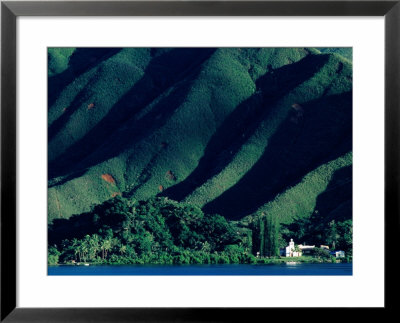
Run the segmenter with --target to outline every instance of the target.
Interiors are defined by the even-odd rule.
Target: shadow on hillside
[[[49,78],[48,83],[48,109],[52,106],[63,89],[75,79],[90,69],[118,53],[122,49],[114,48],[77,48],[70,58],[69,62],[68,69],[61,73]],[[79,107],[81,102],[85,95],[85,90],[81,90],[75,97],[69,106],[58,119],[57,119],[48,127],[48,141],[50,142],[60,129],[62,129],[68,121],[70,117]]]
[[[191,81],[195,79],[200,71],[201,64],[211,56],[216,49],[210,48],[194,49],[189,48],[185,49],[173,49],[152,59],[145,71],[143,78],[136,83],[110,110],[104,118],[80,140],[67,149],[67,151],[49,164],[49,178],[61,176],[81,170],[100,163],[120,154],[125,149],[165,123],[173,113],[182,103],[190,89]],[[163,98],[144,116],[135,121],[136,115],[175,83],[175,87],[169,95]],[[72,179],[77,176],[73,174],[68,179]],[[185,80],[183,84],[179,84],[181,80]]]
[[[211,138],[206,148],[197,168],[183,181],[169,188],[159,195],[165,196],[178,201],[182,200],[195,189],[220,172],[231,162],[233,157],[254,133],[262,121],[266,119],[273,111],[265,109],[271,106],[289,92],[314,75],[328,60],[328,56],[324,55],[307,56],[298,62],[283,66],[274,70],[271,69],[256,81],[256,93],[242,103],[229,115]]]
[[[57,186],[64,184],[69,181],[75,178],[83,176],[87,171],[89,169],[80,169],[80,170],[75,172],[72,174],[70,174],[63,176],[52,178],[49,177],[48,180],[48,188],[54,187]]]
[[[98,64],[116,54],[122,49],[120,48],[77,48],[71,56],[69,61],[68,68],[61,73],[48,78],[48,109],[52,106],[63,89],[76,78]]]
[[[237,184],[203,207],[205,213],[217,213],[231,219],[237,219],[254,212],[260,207],[274,198],[278,194],[300,182],[303,176],[324,163],[337,158],[352,150],[352,92],[325,97],[302,104],[304,111],[304,117],[301,122],[297,123],[292,122],[290,114],[274,134],[265,152],[249,172],[245,174]]]
[[[70,104],[58,118],[52,122],[52,123],[48,128],[48,142],[50,142],[55,136],[65,125],[68,121],[73,113],[79,108],[86,95],[86,92],[83,88],[75,97]],[[91,81],[90,79],[88,83],[92,82]]]
[[[333,220],[342,221],[352,218],[352,165],[338,169],[333,175],[331,180],[325,191],[318,195],[315,208],[314,213],[319,218],[318,221],[327,223]]]
[[[331,220],[342,221],[352,219],[352,165],[338,169],[335,171],[325,191],[318,195],[313,213],[310,218],[304,220],[310,232],[309,234],[305,234],[302,238],[310,244],[323,244],[326,242],[319,237],[322,237],[314,232],[317,227],[322,228],[328,225]],[[283,225],[291,232],[305,231],[299,228],[305,224],[300,224],[304,221],[302,220]],[[284,236],[286,240],[290,238],[289,236]]]

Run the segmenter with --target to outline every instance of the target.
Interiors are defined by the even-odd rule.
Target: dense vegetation
[[[283,236],[287,239],[292,238],[298,241],[308,241],[308,243],[316,245],[326,244],[337,250],[344,250],[348,256],[352,256],[352,220],[337,221],[333,220],[327,223],[321,220],[317,214],[311,217],[311,219],[304,219],[287,226],[283,231]]]
[[[48,48],[48,179],[49,262],[86,261],[112,263],[163,263],[250,262],[276,256],[289,239],[315,244],[330,243],[351,253],[352,183],[352,48]]]
[[[136,202],[118,196],[93,208],[91,212],[72,217],[68,220],[56,219],[49,229],[49,263],[76,261],[80,262],[113,263],[147,263],[178,264],[201,263],[249,263],[255,260],[251,253],[248,234],[240,234],[235,227],[220,215],[204,215],[201,209],[187,204],[179,203],[163,198],[154,198],[144,202]]]
[[[92,208],[91,212],[73,216],[67,220],[63,219],[55,219],[49,229],[49,264],[84,262],[103,264],[221,264],[232,263],[263,263],[276,260],[279,255],[279,248],[287,246],[282,237],[276,218],[261,214],[255,222],[247,226],[237,222],[230,222],[220,215],[208,215],[203,213],[200,208],[184,203],[175,202],[165,198],[155,198],[139,202],[118,196]],[[341,247],[344,240],[350,245],[343,245],[347,251],[351,245],[351,222],[340,223],[336,226],[333,221],[325,228],[321,225],[317,227],[323,234],[315,236],[322,241],[328,241]],[[284,228],[283,235],[301,239],[309,233],[306,221]],[[317,259],[320,255],[316,254]]]
[[[352,47],[338,47],[336,48],[316,48],[319,50],[323,53],[335,53],[340,55],[346,58],[351,61],[353,60],[353,54]]]
[[[65,49],[49,48],[49,174],[48,219],[63,218],[89,211],[91,206],[100,203],[116,195],[143,200],[157,195],[190,203],[202,208],[206,213],[218,213],[229,219],[238,219],[262,210],[290,188],[295,190],[298,185],[312,193],[302,197],[307,199],[307,211],[275,212],[288,221],[312,212],[317,197],[329,181],[323,172],[324,166],[351,152],[352,108],[352,63],[337,54],[324,54],[313,48],[192,48],[185,49],[115,48]]]
[[[60,73],[64,71],[68,68],[69,63],[69,59],[75,50],[75,48],[49,48],[48,51],[48,73],[49,77]]]
[[[266,216],[260,216],[257,221],[253,223],[251,227],[252,231],[252,250],[253,254],[257,254],[262,257],[274,257],[280,255],[279,251],[279,247],[285,247],[286,245],[279,242],[279,223],[277,222],[277,218],[270,215]]]
[[[283,225],[281,232],[284,239],[292,238],[300,243],[307,240],[307,243],[316,245],[327,244],[334,249],[345,250],[347,255],[352,256],[352,181],[351,183],[352,169],[351,165],[340,169],[335,173],[325,191],[318,196],[315,208],[310,216],[301,218],[294,222]]]

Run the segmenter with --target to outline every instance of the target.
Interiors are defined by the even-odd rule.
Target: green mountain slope
[[[156,195],[166,196],[173,200],[184,201],[203,208],[208,213],[218,213],[230,219],[240,219],[257,211],[268,210],[287,194],[300,185],[308,185],[315,196],[309,198],[306,210],[313,209],[319,195],[326,189],[332,172],[351,163],[352,121],[352,63],[336,54],[321,54],[319,50],[308,48],[210,48],[166,49],[134,48],[109,49],[77,49],[70,54],[67,65],[50,74],[49,85],[49,181],[48,201],[49,223],[55,218],[65,218],[88,211],[91,207],[117,195],[143,200]],[[292,211],[277,215],[287,221],[302,215]],[[315,186],[309,176],[315,176]]]
[[[335,53],[351,61],[353,60],[353,54],[352,47],[342,47],[340,48],[336,47],[332,47],[334,48],[316,48],[322,53]]]
[[[352,153],[348,153],[343,156],[322,165],[305,175],[300,182],[296,185],[287,189],[282,193],[277,195],[273,200],[263,205],[257,210],[257,214],[268,214],[278,218],[281,223],[288,224],[299,219],[308,218],[316,211],[322,213],[326,220],[332,217],[331,213],[345,205],[351,204],[351,175]],[[347,212],[340,215],[347,219],[351,219],[351,213]],[[338,173],[346,174],[341,183],[338,179]]]
[[[72,55],[75,50],[75,48],[49,48],[48,51],[48,73],[49,77],[50,77],[63,72],[68,68],[70,56]]]

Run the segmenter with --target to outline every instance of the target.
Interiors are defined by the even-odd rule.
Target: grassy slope
[[[291,106],[294,102],[303,104],[305,102],[320,98],[328,93],[325,89],[329,88],[329,93],[339,93],[351,89],[350,81],[345,84],[337,81],[344,78],[340,74],[336,77],[326,76],[337,63],[336,57],[325,61],[323,66],[318,66],[318,71],[309,78],[297,80],[297,85],[292,89],[284,92],[283,96],[272,102],[265,100],[258,101],[258,103],[267,107],[266,113],[262,116],[263,120],[252,133],[251,135],[247,135],[249,129],[245,127],[238,132],[242,138],[237,139],[235,143],[243,138],[243,143],[226,166],[218,173],[210,178],[204,183],[193,191],[186,199],[186,201],[201,206],[213,200],[237,183],[256,163],[262,156],[267,149],[272,137],[274,136],[283,123],[289,124],[290,128],[300,128],[305,125],[293,124],[287,121],[287,116],[291,114]],[[279,84],[293,82],[293,78],[299,71],[309,67],[316,62],[313,59],[308,62],[304,60],[291,70],[284,82],[279,82]],[[216,159],[217,161],[234,150],[230,147],[229,152],[222,151]],[[260,89],[264,94],[269,89]],[[316,87],[317,83],[321,88]],[[266,85],[271,85],[268,81]],[[216,212],[221,212],[221,210],[216,210]],[[215,211],[211,209],[208,211]]]
[[[352,165],[343,167],[335,171],[327,188],[317,198],[314,213],[319,214],[319,217],[323,219],[324,222],[327,223],[334,219],[337,221],[342,221],[352,219]]]
[[[348,198],[337,198],[339,192],[336,190],[334,195],[328,192],[328,187],[331,183],[336,172],[344,169],[352,165],[352,153],[350,152],[334,160],[320,166],[306,175],[302,179],[297,185],[290,187],[285,191],[277,196],[271,201],[262,206],[257,210],[257,214],[269,214],[278,219],[282,223],[291,223],[294,219],[307,218],[317,209],[328,214],[332,211],[333,205],[328,206],[329,202],[336,199],[334,204],[336,207],[349,200]],[[320,200],[323,195],[330,195],[324,200]],[[329,211],[320,210],[326,207]],[[351,182],[351,177],[346,179]],[[342,190],[344,188],[340,186]],[[249,219],[243,219],[246,221]]]
[[[97,65],[81,75],[65,88],[61,93],[54,104],[50,107],[49,114],[49,160],[52,161],[74,143],[79,140],[92,128],[103,119],[112,107],[118,100],[122,96],[143,76],[145,69],[150,59],[149,49],[140,49],[133,51],[124,49],[115,55]],[[63,121],[62,126],[56,127],[57,120],[59,124]],[[88,106],[93,103],[94,107],[89,110]],[[58,131],[52,131],[55,127]]]
[[[321,165],[351,150],[351,93],[337,95],[335,94],[351,90],[351,81],[344,67],[338,75],[336,71],[337,65],[342,63],[337,57],[329,56],[329,61],[311,78],[297,87],[281,100],[276,103],[278,107],[276,116],[279,122],[262,155],[257,162],[236,184],[228,189],[224,188],[221,195],[204,206],[205,211],[209,213],[217,212],[231,218],[240,218],[251,210],[255,211],[260,206],[267,201],[272,199],[276,193],[282,191],[298,182],[304,174]],[[290,106],[295,102],[300,103],[304,109],[304,117],[296,123],[292,121],[293,112]],[[272,119],[270,115],[265,124],[270,126]],[[224,181],[218,181],[218,185],[223,185]]]
[[[329,48],[316,48],[322,53],[334,53],[340,55],[345,58],[352,62],[353,60],[353,52],[352,47],[339,47],[341,48],[335,47],[331,47]]]
[[[119,79],[124,81],[125,86],[115,89],[113,78],[121,60],[138,54],[120,52],[83,73],[66,87],[54,105],[50,107],[49,122],[58,118],[59,109],[68,102],[78,102],[76,110],[55,136],[62,138],[55,141],[49,153],[52,160],[62,157],[69,168],[62,167],[58,177],[52,178],[49,194],[49,221],[55,217],[65,217],[88,210],[90,205],[99,203],[118,193],[123,193],[141,199],[157,194],[161,185],[164,190],[163,194],[168,195],[168,188],[184,182],[198,167],[205,153],[221,152],[217,159],[209,158],[204,169],[215,168],[211,177],[208,172],[200,171],[196,181],[175,194],[187,196],[187,200],[202,205],[218,196],[226,189],[235,185],[263,155],[269,139],[285,119],[293,102],[301,103],[326,95],[344,92],[351,83],[351,78],[337,78],[334,82],[320,83],[324,77],[332,79],[332,71],[341,59],[328,55],[329,62],[316,74],[294,86],[292,90],[278,98],[263,97],[274,92],[267,72],[298,61],[311,52],[318,51],[299,49],[218,49],[210,56],[193,64],[188,64],[181,68],[176,79],[163,80],[158,76],[149,77],[143,82],[143,70],[152,71],[148,66],[158,58],[168,57],[168,52],[141,52],[140,64],[132,64],[125,74],[117,73]],[[96,129],[110,110],[117,113],[123,108],[124,125],[108,129],[110,135],[100,143],[95,141]],[[139,83],[142,89],[152,89],[158,81],[157,95],[144,102],[134,111],[126,110],[127,103],[135,100],[133,88]],[[89,152],[76,163],[69,161],[63,151],[70,153],[71,149]],[[96,106],[93,110],[87,110],[87,103],[104,101],[108,104]],[[102,174],[111,174],[116,184],[105,182]],[[107,74],[108,82],[103,82],[102,70]],[[87,115],[96,110],[96,117]],[[245,129],[250,129],[249,134],[242,134]],[[159,67],[154,75],[161,75]],[[75,133],[75,127],[82,127]],[[214,140],[217,133],[220,140]],[[86,147],[80,144],[86,140]],[[225,185],[221,191],[219,184]],[[193,194],[187,187],[194,189]],[[345,66],[345,71],[352,67]],[[262,122],[257,120],[262,115]]]
[[[72,55],[75,50],[75,48],[48,48],[48,76],[50,77],[63,72],[64,71],[68,68],[69,60],[70,56]]]

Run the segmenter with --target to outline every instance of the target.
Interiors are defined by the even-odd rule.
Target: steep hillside
[[[316,48],[322,53],[335,53],[351,61],[353,60],[353,54],[352,47],[347,47],[337,48],[339,47],[333,48],[327,48],[323,47],[325,48]]]
[[[75,48],[49,48],[48,51],[48,76],[51,77],[63,72],[68,68],[70,56],[72,55],[75,50]]]
[[[91,207],[117,195],[140,200],[159,195],[198,206],[208,213],[218,213],[230,219],[239,219],[259,211],[275,212],[281,221],[288,222],[297,217],[307,216],[320,201],[334,172],[351,164],[352,136],[352,63],[337,54],[322,54],[319,50],[308,48],[179,48],[172,49],[128,48],[85,49],[79,48],[65,52],[49,49],[49,190],[48,199],[49,223],[55,218],[65,218],[88,211]],[[287,197],[304,201],[306,206],[277,211],[285,205]],[[52,65],[51,61],[62,55],[62,59]]]

